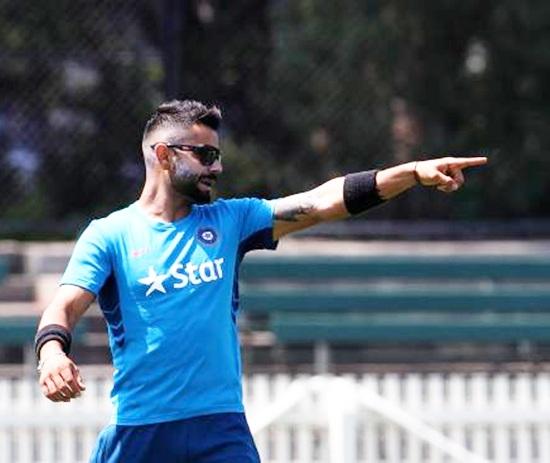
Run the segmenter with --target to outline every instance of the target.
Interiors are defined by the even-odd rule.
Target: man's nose
[[[223,172],[223,169],[221,160],[216,160],[209,168],[210,173],[219,174]]]

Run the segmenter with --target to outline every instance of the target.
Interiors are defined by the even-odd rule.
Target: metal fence
[[[430,192],[415,193],[374,213],[373,217],[462,219],[500,217],[548,216],[550,206],[535,200],[547,194],[548,106],[542,83],[547,81],[549,13],[544,0],[534,0],[526,9],[513,2],[451,2],[409,6],[402,2],[247,0],[232,2],[221,0],[104,0],[92,3],[82,0],[0,1],[0,6],[0,235],[25,237],[70,236],[89,218],[127,203],[138,194],[143,174],[139,142],[144,121],[157,103],[168,97],[191,97],[221,104],[226,114],[222,137],[227,169],[220,183],[220,194],[274,196],[300,191],[344,172],[401,162],[428,155],[481,152],[490,155],[493,166],[474,176],[467,189],[454,199]]]
[[[546,372],[510,374],[477,372],[470,374],[369,374],[360,376],[322,377],[275,375],[253,375],[244,379],[245,401],[250,424],[263,461],[267,463],[383,463],[435,463],[450,462],[545,463],[550,460],[550,374]],[[0,381],[0,461],[14,463],[85,462],[99,430],[109,420],[110,408],[108,393],[110,386],[109,369],[85,369],[83,374],[88,388],[82,397],[68,404],[50,402],[41,397],[34,377],[4,376]]]
[[[41,238],[49,226],[56,229],[59,234],[70,220],[123,202],[136,192],[141,175],[139,156],[140,132],[152,101],[160,98],[156,84],[162,81],[163,69],[160,52],[148,43],[145,29],[141,23],[144,13],[142,1],[101,1],[93,4],[81,1],[0,2],[0,160],[0,218],[6,232],[20,230]]]

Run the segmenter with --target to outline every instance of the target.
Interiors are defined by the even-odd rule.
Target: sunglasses
[[[167,147],[184,151],[191,151],[198,159],[201,164],[205,166],[211,166],[215,162],[221,159],[222,155],[221,151],[217,148],[213,146],[209,145],[201,145],[179,144],[166,144]],[[150,146],[154,150],[156,145],[163,142],[158,142]]]

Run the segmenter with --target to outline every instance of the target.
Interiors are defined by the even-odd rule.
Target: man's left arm
[[[429,187],[433,187],[448,193],[458,190],[464,183],[463,169],[482,165],[487,162],[487,157],[474,157],[464,158],[447,157],[406,163],[378,171],[371,171],[335,178],[309,191],[273,200],[274,212],[273,238],[276,240],[289,233],[304,229],[319,223],[346,218],[364,211],[375,205],[393,198],[418,184]]]

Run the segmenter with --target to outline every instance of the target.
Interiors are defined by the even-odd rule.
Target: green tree
[[[107,1],[94,2],[61,0],[37,2],[24,0],[17,2],[0,2],[0,46],[4,58],[0,78],[0,100],[9,102],[11,111],[18,114],[27,138],[21,141],[36,153],[39,161],[38,173],[26,188],[27,195],[33,197],[40,210],[37,217],[60,219],[100,213],[126,201],[134,195],[137,183],[141,128],[156,95],[147,70],[148,61],[141,48],[143,43],[138,21],[139,2]],[[9,140],[7,146],[19,142],[17,133],[7,131],[5,135]],[[19,207],[16,200],[10,214],[17,216]]]

